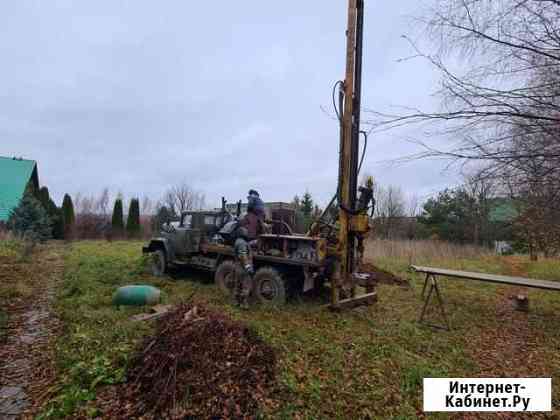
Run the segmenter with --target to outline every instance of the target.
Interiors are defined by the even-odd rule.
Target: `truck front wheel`
[[[165,252],[160,248],[151,254],[152,260],[151,266],[152,268],[152,274],[157,277],[160,277],[166,274],[167,268],[167,261]]]
[[[271,267],[263,267],[257,271],[254,277],[254,294],[258,302],[263,304],[282,305],[286,303],[286,287],[283,278],[277,270]]]

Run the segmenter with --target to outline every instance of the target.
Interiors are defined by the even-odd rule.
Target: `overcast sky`
[[[106,186],[127,196],[147,194],[158,199],[166,187],[182,179],[206,193],[208,203],[217,205],[223,194],[230,202],[245,197],[249,187],[259,190],[265,201],[289,200],[307,189],[322,203],[326,203],[335,189],[338,166],[338,126],[321,108],[331,111],[331,89],[333,82],[344,77],[346,0],[219,1],[207,2],[175,1],[15,1],[0,2],[0,155],[21,156],[38,161],[40,182],[47,185],[58,202],[65,192],[97,193]],[[383,110],[392,105],[437,106],[436,99],[429,95],[437,88],[437,75],[423,61],[396,61],[413,53],[401,35],[413,31],[409,17],[417,12],[417,0],[383,1],[366,0],[363,94],[363,107]],[[453,173],[443,172],[444,162],[422,161],[400,166],[386,165],[385,161],[412,153],[416,149],[401,139],[402,133],[373,135],[364,166],[380,183],[400,185],[407,193],[424,196],[458,180]]]

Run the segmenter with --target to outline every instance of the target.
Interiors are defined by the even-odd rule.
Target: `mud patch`
[[[0,346],[0,418],[5,419],[32,417],[47,397],[48,391],[55,376],[51,340],[56,335],[59,324],[50,307],[55,295],[56,284],[62,277],[62,255],[58,246],[48,246],[35,253],[29,262],[19,262],[14,258],[1,258],[0,282],[9,293],[2,293],[0,296],[3,309],[8,316],[4,331],[4,338]]]
[[[398,276],[388,271],[382,269],[370,263],[363,263],[360,271],[364,272],[371,273],[378,284],[396,285],[407,288],[410,287],[409,281]]]
[[[2,419],[16,419],[28,406],[27,396],[22,387],[6,386],[0,388],[0,415]]]

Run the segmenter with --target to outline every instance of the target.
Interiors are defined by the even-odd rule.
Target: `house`
[[[489,215],[489,220],[494,227],[495,232],[494,236],[495,236],[494,246],[496,254],[501,255],[506,255],[512,253],[513,249],[511,240],[513,239],[513,222],[520,214],[520,203],[516,203],[513,199],[502,197],[504,198],[496,198],[491,201],[491,209]]]
[[[502,223],[509,224],[513,222],[520,214],[519,209],[520,203],[516,203],[513,199],[507,198],[496,198],[491,201],[491,208],[489,216],[489,221],[496,223]]]
[[[6,223],[12,210],[17,207],[27,187],[31,183],[37,190],[39,187],[39,183],[37,165],[35,161],[18,158],[0,157],[0,223]]]

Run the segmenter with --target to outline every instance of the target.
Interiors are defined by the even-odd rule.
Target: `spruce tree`
[[[63,228],[64,234],[64,239],[70,239],[72,235],[75,222],[75,216],[73,204],[71,197],[66,193],[63,199],[62,210],[62,219],[61,223]]]
[[[156,215],[152,218],[152,230],[156,232],[159,232],[163,224],[167,223],[172,220],[172,216],[166,206],[161,206],[157,211]]]
[[[54,239],[65,239],[65,233],[64,216],[62,208],[58,208],[51,199],[51,201],[54,206],[55,212],[54,216],[51,216],[53,224],[53,229],[52,234]]]
[[[310,193],[306,191],[300,200],[299,197],[294,198],[294,202],[296,205],[296,212],[295,216],[296,222],[296,230],[300,233],[306,232],[309,228],[312,222],[314,205],[312,197]]]
[[[117,198],[115,201],[114,206],[111,225],[112,229],[112,235],[117,236],[122,235],[124,229],[123,214],[123,204],[121,198]]]
[[[52,237],[55,239],[64,239],[64,222],[62,213],[61,209],[57,207],[55,203],[50,196],[48,188],[46,186],[42,186],[38,191],[37,195],[40,202],[44,209],[46,210],[52,225]]]
[[[133,238],[139,236],[140,230],[140,219],[139,200],[136,198],[132,198],[130,202],[127,220],[126,230],[129,237]]]
[[[306,191],[303,196],[301,202],[301,209],[304,215],[307,216],[311,216],[313,209],[314,204],[313,201],[311,194],[307,191]]]
[[[16,236],[34,241],[44,241],[52,237],[52,230],[51,221],[48,216],[48,214],[34,194],[33,189],[27,188],[22,199],[17,207],[11,211],[8,221],[8,227]]]
[[[44,209],[48,211],[48,209],[50,197],[48,188],[45,185],[38,190],[37,196],[39,200],[43,206]]]

